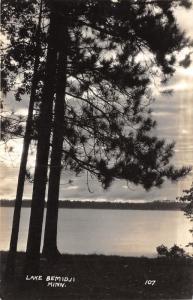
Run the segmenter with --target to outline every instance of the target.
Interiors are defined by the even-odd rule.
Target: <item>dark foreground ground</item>
[[[7,282],[2,278],[1,283],[1,295],[0,299],[7,300],[37,300],[80,299],[84,300],[107,299],[113,300],[158,299],[192,299],[193,291],[193,259],[170,259],[158,258],[154,259],[127,257],[91,255],[62,255],[54,264],[41,259],[41,266],[39,274],[43,280],[34,281],[23,279],[20,274],[23,266],[24,258],[24,253],[19,253],[17,257],[16,270],[17,277]],[[1,274],[4,269],[7,253],[1,251]],[[59,283],[61,279],[65,283],[66,287],[47,287],[52,283]],[[155,280],[155,284],[145,284],[146,280]],[[59,278],[48,281],[48,276],[56,276]]]

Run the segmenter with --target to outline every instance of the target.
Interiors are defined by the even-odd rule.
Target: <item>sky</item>
[[[156,101],[152,105],[154,117],[157,121],[156,135],[165,139],[169,142],[176,141],[175,154],[172,161],[176,166],[180,167],[184,165],[189,166],[193,166],[193,141],[192,137],[193,127],[193,62],[191,65],[186,69],[179,67],[173,77],[168,83],[166,88],[173,88],[173,95],[169,95],[161,94],[159,87],[154,86],[154,90]],[[193,171],[184,179],[176,183],[172,183],[168,181],[163,185],[161,189],[154,188],[147,192],[140,186],[129,185],[124,181],[116,180],[108,190],[103,190],[99,183],[94,179],[90,177],[87,183],[87,176],[83,175],[76,177],[72,174],[63,170],[62,173],[60,192],[60,199],[81,200],[114,201],[134,201],[175,200],[177,196],[181,195],[183,190],[191,186]],[[11,141],[10,144],[14,146],[14,151],[10,153],[6,152],[4,145],[0,141],[0,198],[9,199],[14,199],[16,193],[19,165],[22,149],[22,140],[16,141]],[[193,40],[193,28],[192,24],[193,14],[193,8],[188,11],[180,7],[176,12],[176,16],[179,24]],[[15,110],[17,114],[26,114],[28,105],[28,98],[17,104],[11,94],[5,101],[5,106],[7,110]],[[26,182],[24,194],[24,199],[30,199],[32,192],[32,184]],[[34,162],[34,155],[30,152],[30,159],[32,165]],[[68,184],[69,179],[72,179],[72,184]]]

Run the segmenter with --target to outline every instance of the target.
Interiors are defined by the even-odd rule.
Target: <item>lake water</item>
[[[59,209],[58,236],[58,247],[61,253],[82,254],[93,254],[93,253],[110,255],[137,256],[146,256],[151,257],[156,255],[156,246],[163,244],[170,247],[176,244],[183,247],[190,242],[192,238],[189,231],[191,224],[181,211],[123,210],[84,209]],[[8,250],[12,223],[13,208],[0,207],[0,230],[1,234],[0,239],[0,250]],[[28,231],[30,210],[29,208],[22,208],[21,224],[20,228],[18,250],[25,251]],[[190,251],[190,248],[185,249]]]

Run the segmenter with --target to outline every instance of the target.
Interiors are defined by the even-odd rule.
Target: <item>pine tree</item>
[[[81,0],[79,1],[58,1],[50,2],[51,7],[46,7],[50,14],[50,22],[49,39],[46,58],[44,47],[46,43],[46,31],[41,33],[42,49],[40,56],[43,61],[39,74],[39,91],[37,98],[42,99],[38,124],[38,141],[30,223],[27,251],[27,265],[37,269],[40,248],[45,192],[47,177],[49,147],[51,142],[53,149],[51,156],[51,164],[49,185],[48,206],[54,211],[53,222],[49,218],[50,208],[48,211],[45,234],[49,246],[50,237],[54,237],[50,250],[45,245],[44,250],[48,252],[56,249],[56,236],[58,196],[61,161],[57,154],[63,152],[62,163],[64,168],[73,170],[76,174],[85,171],[97,177],[104,187],[108,188],[114,179],[124,179],[148,189],[154,186],[161,186],[165,179],[176,180],[189,172],[188,168],[177,169],[168,163],[173,155],[174,144],[168,144],[154,136],[151,131],[157,125],[152,118],[149,106],[152,99],[149,87],[153,76],[159,75],[164,83],[174,74],[178,52],[190,43],[177,26],[173,10],[176,5],[183,5],[189,7],[189,1],[142,1],[138,2],[122,1],[101,1]],[[14,36],[12,43],[16,48],[6,54],[4,76],[4,90],[9,89],[12,83],[11,73],[18,72],[18,66],[25,70],[22,88],[17,90],[16,99],[27,92],[31,76],[31,63],[33,59],[33,47],[28,45],[33,29],[33,18],[29,17],[34,13],[36,1],[30,5],[25,1],[20,4],[20,11],[24,4],[25,14],[21,17],[18,11],[13,9],[13,14],[21,18],[21,24],[29,24],[28,31],[19,27],[17,44]],[[68,48],[66,54],[61,48],[61,42],[64,38],[63,25],[64,20],[67,24]],[[63,66],[66,71],[60,76],[59,59],[64,58]],[[57,192],[53,202],[49,196],[54,194],[52,183],[57,172],[57,178],[53,185]],[[56,122],[58,114],[64,120],[64,124]],[[7,25],[9,35],[12,35],[13,26]],[[59,99],[65,98],[64,104],[57,102],[57,93]],[[58,92],[62,86],[59,78],[63,78],[63,92]],[[19,65],[12,64],[12,54]],[[23,45],[19,38],[24,33]],[[56,134],[60,142],[55,144]],[[53,135],[50,141],[50,136],[53,125]],[[65,107],[59,111],[56,106]],[[52,126],[53,116],[53,111],[55,120]],[[65,113],[61,116],[61,111]]]
[[[171,9],[173,4],[154,3],[162,10],[155,16],[150,8],[145,2],[134,6],[126,1],[115,2],[81,2],[77,4],[64,2],[64,6],[58,9],[58,14],[66,19],[62,11],[70,10],[68,15],[72,25],[69,25],[71,52],[68,57],[67,72],[67,77],[66,100],[67,106],[64,121],[63,165],[78,173],[85,170],[98,178],[106,189],[115,178],[124,179],[133,183],[143,185],[147,190],[153,186],[160,186],[167,177],[174,180],[188,173],[188,169],[184,168],[177,170],[169,164],[169,159],[173,154],[173,144],[166,145],[164,141],[156,138],[149,133],[155,124],[148,109],[144,108],[144,98],[150,100],[148,86],[152,70],[149,64],[147,69],[142,63],[136,63],[135,57],[145,50],[152,52],[156,55],[155,62],[162,70],[163,80],[172,75],[174,71],[173,65],[175,61],[173,54],[177,44],[178,51],[187,42],[176,26]],[[58,253],[56,240],[58,211],[59,179],[54,181],[54,186],[50,175],[49,185],[48,204],[44,242],[44,254],[51,259]],[[59,156],[57,161],[51,162],[51,173],[56,174],[56,169],[60,172],[61,165]],[[62,146],[52,149],[52,155],[61,153]],[[62,130],[52,136],[62,140]],[[162,24],[162,18],[167,16],[168,24]],[[166,60],[166,54],[170,54],[170,59]],[[73,11],[73,16],[69,15]]]
[[[40,108],[40,114],[38,130],[38,138],[36,160],[32,198],[32,202],[30,220],[26,256],[26,261],[25,270],[28,271],[28,270],[32,273],[36,272],[39,267],[39,261],[40,247],[44,207],[45,193],[47,181],[48,160],[49,154],[50,138],[52,122],[53,99],[55,91],[56,76],[57,54],[58,54],[59,30],[57,17],[55,13],[51,11],[50,18],[50,25],[48,41],[48,49],[45,73],[45,78],[44,85],[42,93],[42,102]]]
[[[48,199],[47,205],[46,226],[45,230],[46,234],[44,245],[44,253],[46,256],[46,250],[49,249],[49,255],[55,256],[57,253],[56,243],[57,231],[57,221],[58,205],[55,204],[58,202],[59,194],[59,187],[61,167],[62,154],[63,144],[64,125],[65,103],[65,98],[67,67],[68,38],[67,25],[67,18],[61,18],[61,22],[60,26],[61,28],[60,47],[58,53],[57,71],[56,80],[56,95],[54,111],[53,133],[51,157],[49,178]],[[58,19],[61,17],[59,15]],[[47,239],[47,234],[49,236]],[[48,245],[46,244],[48,241]]]
[[[28,154],[30,143],[32,138],[33,126],[33,118],[34,108],[36,97],[36,92],[38,85],[39,78],[38,74],[40,61],[39,63],[41,49],[40,38],[41,31],[42,11],[42,0],[41,0],[40,4],[37,28],[35,29],[34,48],[35,57],[34,62],[30,97],[28,113],[25,132],[23,140],[23,148],[20,165],[16,195],[14,211],[12,229],[11,235],[10,246],[7,260],[6,271],[6,277],[14,276],[15,256],[17,249],[18,238],[21,209],[24,187],[25,179],[27,170],[26,170]],[[6,69],[7,74],[4,74],[3,89],[4,93],[7,93],[14,84],[14,79],[12,83],[7,84],[6,78],[10,75],[10,71],[17,74],[19,70],[11,67],[15,64],[13,52],[12,50],[10,54],[10,64],[8,70]],[[15,129],[13,133],[14,136],[18,135],[18,129],[21,133],[21,125],[16,124]],[[20,100],[19,93],[24,93],[25,89],[23,88],[19,88],[16,93],[16,99]],[[8,122],[10,123],[10,120],[5,117],[6,128],[2,129],[4,133],[7,132]],[[12,43],[15,43],[16,47],[15,51],[18,55],[20,55],[17,50],[18,44],[12,38]],[[7,58],[9,57],[9,50],[7,54],[6,52],[6,62],[9,61]],[[20,38],[22,35],[22,27],[20,30]],[[13,17],[13,14],[9,14],[8,18]],[[7,14],[8,14],[8,9],[6,10]],[[27,38],[25,35],[25,39]],[[21,47],[21,41],[20,44]]]
[[[183,194],[182,196],[177,198],[177,200],[187,203],[186,207],[184,208],[185,214],[192,222],[193,220],[193,182],[190,188],[190,189],[183,190]],[[188,246],[192,246],[193,248],[193,242],[191,242],[188,245]],[[193,228],[191,230],[190,228],[190,232],[192,233],[193,236]]]

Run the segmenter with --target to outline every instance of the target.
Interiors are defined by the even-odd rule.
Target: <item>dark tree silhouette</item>
[[[165,4],[155,1],[153,9],[145,3],[141,3],[133,5],[127,1],[109,2],[80,2],[75,4],[70,1],[63,1],[64,5],[60,4],[60,10],[56,5],[54,8],[58,15],[69,21],[70,51],[67,60],[67,85],[65,94],[66,112],[64,120],[63,166],[78,173],[85,170],[98,178],[106,189],[115,178],[125,179],[136,184],[142,184],[147,190],[153,186],[160,186],[166,177],[174,180],[186,174],[188,169],[175,170],[173,166],[169,165],[169,159],[173,154],[173,144],[168,145],[151,135],[150,130],[156,126],[144,102],[150,100],[148,85],[153,71],[151,67],[153,62],[161,69],[164,81],[174,73],[174,51],[178,50],[188,42],[177,28],[171,8],[174,3]],[[58,211],[59,179],[61,164],[59,157],[51,163],[51,172],[54,184],[49,180],[48,204],[44,242],[44,255],[53,258],[58,253],[56,240]],[[146,51],[155,55],[153,61],[146,61],[146,67],[143,62],[136,63],[135,58]],[[52,155],[61,153],[62,144],[52,148]],[[53,138],[62,138],[62,130],[53,133]],[[154,16],[153,10],[160,7],[160,12]],[[163,24],[163,17],[167,17],[167,22]],[[55,114],[55,118],[59,118],[59,114]],[[166,59],[167,54],[170,58]]]
[[[1,141],[3,141],[6,146],[9,147],[8,144],[9,141],[13,139],[17,139],[23,137],[23,133],[24,129],[23,123],[25,122],[25,118],[22,116],[12,113],[9,116],[5,115],[5,112],[6,111],[2,110],[0,118],[1,118]]]
[[[191,189],[187,189],[183,191],[183,195],[182,196],[177,198],[177,200],[179,200],[183,202],[187,202],[187,204],[185,208],[184,207],[185,214],[192,222],[193,220],[193,182],[190,188]],[[193,248],[193,242],[191,242],[187,245],[190,246],[192,246]],[[190,228],[190,232],[192,233],[193,236],[193,228],[191,230]]]
[[[173,245],[169,250],[166,246],[162,245],[161,245],[157,247],[156,248],[158,255],[165,257],[174,259],[182,257],[186,257],[187,254],[186,253],[184,249],[180,247],[175,244],[174,243],[174,247]]]
[[[58,22],[60,19],[60,47],[58,53],[57,71],[56,80],[56,95],[54,111],[53,136],[52,143],[52,147],[50,169],[49,179],[48,196],[47,208],[46,221],[44,247],[44,255],[54,257],[57,253],[57,243],[56,239],[57,235],[57,217],[58,205],[59,193],[59,187],[61,167],[62,153],[63,146],[64,124],[64,117],[66,106],[65,100],[65,96],[67,69],[67,60],[68,44],[67,19],[62,17],[58,16]],[[49,253],[47,252],[49,249]]]
[[[30,2],[26,1],[19,2],[6,0],[3,4],[3,32],[5,37],[8,37],[8,45],[5,44],[3,51],[2,78],[2,89],[5,94],[11,91],[15,93],[15,99],[18,101],[22,100],[22,96],[31,93],[29,111],[29,115],[26,127],[26,132],[24,140],[24,149],[21,162],[20,172],[18,180],[18,187],[16,199],[15,214],[14,213],[12,236],[10,246],[10,251],[8,259],[8,265],[7,270],[13,270],[14,255],[16,250],[20,215],[21,204],[25,175],[27,178],[26,164],[30,138],[37,139],[37,131],[39,126],[38,136],[42,135],[42,128],[45,124],[34,117],[32,118],[34,104],[36,112],[42,111],[39,104],[42,96],[49,99],[45,100],[51,105],[48,109],[52,109],[54,87],[55,71],[54,58],[56,62],[56,48],[52,50],[48,50],[48,55],[49,67],[47,63],[48,72],[46,72],[44,59],[45,55],[45,40],[47,43],[47,37],[46,12],[46,7],[44,7],[43,15],[45,19],[43,29],[39,25],[37,31],[36,26],[38,15],[39,2],[35,0]],[[49,116],[48,120],[52,119],[50,114],[44,113],[44,106],[47,109],[47,103],[43,105],[43,116]],[[44,81],[50,87],[49,91],[42,90]],[[17,88],[17,80],[20,76],[20,86]],[[50,43],[54,44],[55,40],[52,35]],[[8,121],[3,123],[8,129]],[[49,66],[53,62],[53,69],[51,66],[51,73]],[[50,128],[48,128],[48,135],[50,135]],[[46,183],[45,174],[43,181]],[[42,143],[40,147],[42,149],[44,145]],[[44,156],[43,151],[40,160]],[[42,117],[37,117],[42,121]],[[42,48],[39,47],[40,41]],[[48,154],[48,145],[46,149]],[[36,192],[36,187],[33,188]],[[45,165],[47,166],[47,159]]]
[[[40,9],[36,33],[36,38],[35,42],[36,42],[35,48],[36,52],[35,55],[33,73],[30,98],[28,111],[28,115],[26,123],[26,127],[23,142],[23,148],[20,165],[17,187],[15,203],[13,219],[11,238],[10,242],[10,246],[7,260],[6,273],[7,277],[15,275],[14,274],[15,259],[15,255],[17,248],[19,229],[20,217],[22,201],[26,174],[26,170],[28,154],[30,143],[32,137],[33,131],[33,125],[32,127],[33,119],[33,115],[36,93],[39,79],[38,76],[39,61],[41,48],[40,39],[41,26],[42,12],[42,0],[41,0],[40,5]]]
[[[42,94],[42,102],[40,108],[40,114],[38,132],[38,140],[37,147],[36,164],[34,176],[34,181],[32,199],[32,203],[28,238],[27,247],[26,266],[26,271],[28,270],[32,273],[38,269],[39,265],[38,257],[39,257],[41,237],[43,216],[44,206],[45,192],[47,180],[48,159],[49,153],[50,136],[51,130],[52,118],[53,100],[55,89],[57,54],[58,53],[57,49],[59,45],[59,23],[56,15],[53,11],[50,16],[50,25],[48,43],[48,51],[46,64],[45,77],[45,81]]]
[[[174,73],[176,60],[178,51],[187,46],[189,42],[177,26],[173,11],[174,5],[183,5],[188,7],[189,1],[140,1],[139,3],[127,1],[83,1],[53,1],[50,10],[50,25],[46,63],[44,50],[39,54],[43,59],[42,68],[45,72],[40,73],[39,98],[43,98],[40,110],[36,166],[35,170],[29,233],[27,251],[27,265],[34,268],[30,271],[37,270],[40,247],[45,193],[47,177],[49,146],[53,143],[53,150],[51,156],[51,163],[44,251],[52,253],[56,246],[57,213],[61,159],[61,152],[63,152],[63,168],[69,168],[78,173],[84,170],[96,176],[106,189],[115,178],[125,179],[136,184],[140,184],[148,189],[154,186],[159,186],[168,178],[175,180],[189,172],[188,168],[176,169],[168,163],[173,154],[174,144],[167,144],[153,135],[151,131],[156,125],[151,116],[151,112],[148,107],[152,99],[149,87],[152,77],[158,73],[164,83]],[[27,33],[24,29],[24,38],[22,47],[15,44],[18,51],[9,51],[5,62],[8,66],[5,72],[4,90],[13,84],[7,80],[11,72],[18,73],[18,66],[10,63],[12,54],[20,67],[26,69],[22,89],[17,90],[16,98],[27,91],[29,82],[33,48],[26,44],[26,34],[30,40],[33,29],[33,18],[26,17],[33,12],[28,11],[28,3],[24,1],[24,6],[26,13],[22,19],[22,24],[30,24]],[[53,136],[50,142],[54,94],[56,93],[54,108],[55,120],[53,126]],[[68,47],[64,49],[63,40],[67,31]],[[45,34],[41,33],[42,45],[46,44]],[[60,68],[59,59],[65,69]],[[37,1],[32,1],[32,9]],[[61,103],[65,95],[65,103]],[[10,35],[12,26],[8,30]],[[14,10],[17,17],[18,12]]]

